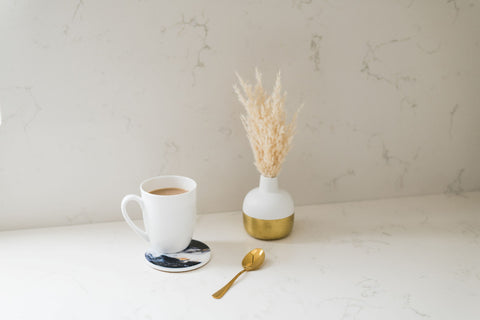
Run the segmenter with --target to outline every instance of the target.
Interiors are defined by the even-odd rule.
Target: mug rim
[[[196,181],[191,178],[185,176],[175,175],[164,175],[160,176],[156,176],[148,178],[142,181],[140,185],[140,189],[142,193],[146,193],[150,196],[159,197],[166,197],[170,198],[175,197],[179,197],[187,195],[195,191],[197,187],[197,185]],[[145,190],[144,186],[145,184],[154,180],[160,179],[161,178],[170,178],[181,179],[186,180],[192,183],[193,183],[193,188],[192,188],[186,192],[178,194],[170,195],[162,195],[154,194],[149,191]]]

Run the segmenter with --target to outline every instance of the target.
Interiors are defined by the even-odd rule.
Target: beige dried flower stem
[[[277,75],[274,87],[271,95],[268,95],[262,84],[262,74],[255,68],[256,83],[255,87],[244,81],[237,73],[236,75],[243,90],[243,94],[235,84],[234,89],[240,102],[245,108],[246,114],[241,116],[242,122],[247,134],[255,159],[255,165],[260,173],[266,177],[276,177],[279,172],[287,154],[291,147],[295,130],[297,115],[300,109],[296,111],[290,123],[286,124],[286,115],[284,107],[286,96],[286,92],[282,93],[281,86],[281,76],[280,71]]]

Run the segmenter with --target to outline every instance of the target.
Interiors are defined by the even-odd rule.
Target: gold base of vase
[[[280,239],[285,237],[289,235],[293,227],[294,218],[294,214],[291,215],[285,218],[272,220],[265,220],[251,217],[244,213],[243,214],[243,218],[244,226],[248,234],[255,238],[263,240],[271,240]]]

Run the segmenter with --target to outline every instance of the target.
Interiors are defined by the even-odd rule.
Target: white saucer
[[[210,249],[205,243],[192,239],[192,240],[188,247],[182,251],[177,253],[165,254],[155,257],[148,251],[144,254],[148,264],[153,268],[161,271],[172,272],[184,272],[197,269],[207,264],[210,259],[211,254]]]

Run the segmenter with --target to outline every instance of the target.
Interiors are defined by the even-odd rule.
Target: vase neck
[[[263,192],[278,192],[279,188],[278,187],[278,181],[277,177],[271,178],[261,175],[260,178],[259,186],[259,190]]]

